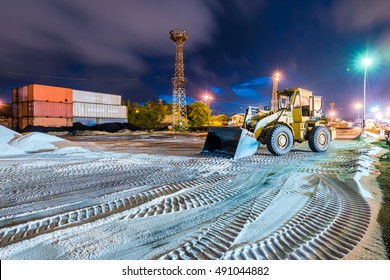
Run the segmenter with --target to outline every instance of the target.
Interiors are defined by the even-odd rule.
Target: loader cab
[[[310,91],[299,88],[293,88],[295,89],[290,89],[278,91],[279,104],[279,109],[286,109],[292,113],[293,123],[301,123],[307,120],[311,117],[312,105],[311,106],[312,100],[312,92]]]

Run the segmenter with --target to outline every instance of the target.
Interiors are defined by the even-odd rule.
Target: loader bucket
[[[237,159],[255,154],[259,145],[259,143],[255,138],[254,134],[244,129],[237,127],[213,127],[208,129],[209,131],[203,149],[202,153],[206,153],[208,152],[225,156],[231,157]]]

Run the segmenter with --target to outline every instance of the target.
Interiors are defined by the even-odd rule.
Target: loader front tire
[[[308,142],[310,149],[314,152],[324,152],[328,150],[330,142],[331,137],[328,128],[327,128],[323,126],[315,126],[310,132],[308,136]]]
[[[283,155],[287,153],[291,150],[293,143],[293,136],[291,131],[287,126],[283,125],[276,125],[272,128],[271,128],[267,134],[266,139],[267,147],[270,152],[274,155],[279,156]]]

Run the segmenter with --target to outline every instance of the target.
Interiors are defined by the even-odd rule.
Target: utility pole
[[[335,102],[331,101],[333,102],[330,102],[331,111],[330,112],[330,122],[333,123],[333,118],[335,114],[334,109]]]
[[[280,78],[280,74],[281,73],[277,72],[272,76],[273,83],[272,94],[271,106],[271,110],[274,112],[278,111],[278,96],[277,98],[278,83]]]

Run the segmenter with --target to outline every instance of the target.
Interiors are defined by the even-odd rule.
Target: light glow
[[[362,62],[364,67],[367,67],[371,65],[372,64],[372,60],[369,58],[364,58]]]
[[[380,109],[377,105],[371,108],[371,112],[375,113],[379,111]]]
[[[361,109],[362,108],[362,104],[360,103],[356,103],[355,106],[356,109]]]
[[[280,72],[278,72],[278,71],[274,73],[273,78],[274,80],[279,81],[280,77],[281,77]]]

